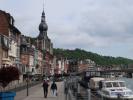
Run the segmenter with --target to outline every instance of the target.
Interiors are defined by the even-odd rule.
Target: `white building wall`
[[[58,65],[59,71],[58,69],[58,74],[61,74],[61,60],[59,60],[58,63],[59,67]]]
[[[63,70],[64,72],[65,67],[65,63],[64,59],[62,59],[58,61],[59,68],[59,72],[57,73],[62,74]]]
[[[17,57],[17,43],[15,41],[11,41],[10,47],[9,50],[9,56],[16,57]]]
[[[54,75],[54,70],[56,67],[56,56],[54,56],[51,68],[51,75]]]
[[[12,40],[10,44],[8,53],[11,61],[12,65],[15,65],[17,56],[17,42],[13,40]]]
[[[29,60],[29,70],[33,75],[32,70],[34,66],[33,67],[34,63],[34,59],[32,55],[30,55]]]

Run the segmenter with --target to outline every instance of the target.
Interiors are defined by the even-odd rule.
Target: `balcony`
[[[12,65],[11,60],[8,58],[2,58],[2,64],[5,65]]]

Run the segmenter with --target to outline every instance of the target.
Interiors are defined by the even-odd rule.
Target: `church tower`
[[[44,8],[42,14],[41,19],[41,23],[39,25],[39,34],[37,38],[37,44],[39,49],[42,50],[46,50],[48,46],[46,45],[48,45],[47,41],[48,39],[47,32],[48,28],[47,24],[45,20],[45,15]]]
[[[43,10],[41,18],[41,23],[39,25],[39,34],[37,38],[37,48],[43,51],[46,51],[50,53],[51,54],[53,54],[53,44],[47,35],[48,27],[48,26],[45,19],[44,5],[43,3]]]
[[[47,33],[48,27],[45,20],[45,17],[44,8],[42,14],[41,18],[41,22],[39,26],[39,30],[40,32],[38,37],[39,41],[41,39],[43,39],[47,37]]]
[[[42,66],[42,70],[43,74],[48,75],[50,75],[51,69],[52,67],[53,69],[52,63],[50,63],[54,61],[52,61],[53,59],[53,44],[49,38],[47,34],[48,28],[48,26],[45,19],[44,4],[43,5],[43,10],[41,18],[41,21],[39,25],[39,36],[38,34],[36,42],[37,44],[37,49],[43,53],[43,60],[45,60],[45,63],[42,64],[43,68]]]

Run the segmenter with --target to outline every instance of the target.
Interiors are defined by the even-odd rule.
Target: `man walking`
[[[53,80],[52,86],[51,84],[51,89],[53,96],[57,96],[57,86],[55,82]]]
[[[64,88],[65,100],[67,100],[68,90],[69,88],[67,80],[65,78],[64,83]]]
[[[47,81],[45,80],[44,79],[43,84],[44,96],[44,98],[47,98],[48,90],[48,86],[49,86]]]

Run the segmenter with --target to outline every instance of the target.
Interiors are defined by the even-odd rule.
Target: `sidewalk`
[[[26,91],[22,93],[22,94],[20,93],[19,92],[15,98],[15,100],[65,100],[64,90],[62,89],[64,89],[63,84],[63,82],[56,82],[57,84],[58,92],[58,96],[57,97],[53,97],[51,94],[50,87],[49,85],[49,90],[47,98],[44,98],[42,84],[37,85],[34,89],[33,88],[31,92],[30,89],[28,90],[30,91],[29,96],[22,99],[20,99],[23,94],[24,93],[27,94],[25,93]],[[51,86],[51,83],[50,84]]]

